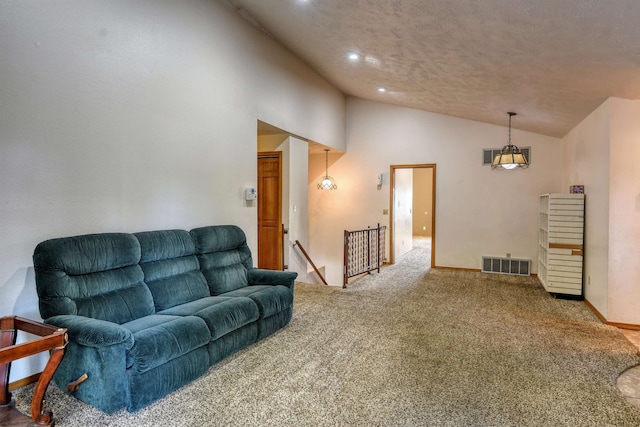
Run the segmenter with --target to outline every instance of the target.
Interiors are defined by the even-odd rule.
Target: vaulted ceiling
[[[640,0],[286,0],[225,0],[251,23],[277,40],[347,95],[503,126],[508,124],[508,111],[518,112],[512,127],[561,138],[608,97],[640,99]],[[346,57],[350,51],[361,55],[355,61]],[[378,92],[380,86],[386,88],[386,92]]]

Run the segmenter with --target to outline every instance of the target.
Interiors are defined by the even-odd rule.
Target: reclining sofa
[[[124,406],[130,412],[138,410],[204,374],[214,363],[286,326],[292,318],[294,281],[298,273],[253,268],[251,255],[244,232],[236,226],[210,226],[190,230],[166,230],[135,233],[103,233],[47,240],[37,245],[33,256],[40,313],[46,323],[68,329],[69,341],[64,357],[54,376],[54,381],[62,390],[86,373],[88,378],[78,386],[73,395],[108,414]]]

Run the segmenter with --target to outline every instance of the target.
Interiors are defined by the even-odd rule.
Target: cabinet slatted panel
[[[583,297],[583,257],[584,217],[584,194],[546,194],[540,196],[539,209],[539,242],[538,265],[538,277],[544,287],[548,292],[562,296]]]

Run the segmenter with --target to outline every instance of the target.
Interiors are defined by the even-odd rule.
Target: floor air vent
[[[520,275],[530,276],[530,268],[531,260],[508,258],[490,257],[482,256],[482,272],[503,274]]]

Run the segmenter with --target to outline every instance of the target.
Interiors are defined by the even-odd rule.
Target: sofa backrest
[[[154,313],[153,297],[143,279],[143,273],[139,264],[140,258],[140,246],[137,239],[131,234],[119,233],[103,233],[53,239],[42,242],[35,248],[33,257],[40,312],[43,319],[64,314],[79,315],[120,324]]]
[[[134,234],[140,243],[141,249],[141,257],[140,264],[144,273],[144,279],[153,296],[156,311],[163,310],[201,298],[210,296],[210,292],[205,279],[200,270],[194,243],[189,233],[184,230],[163,230],[137,233]]]
[[[197,228],[189,231],[194,241],[201,270],[205,277],[212,295],[217,295],[247,286],[247,270],[253,267],[253,263],[251,253],[246,241],[246,236],[240,227],[232,225],[222,225]]]

